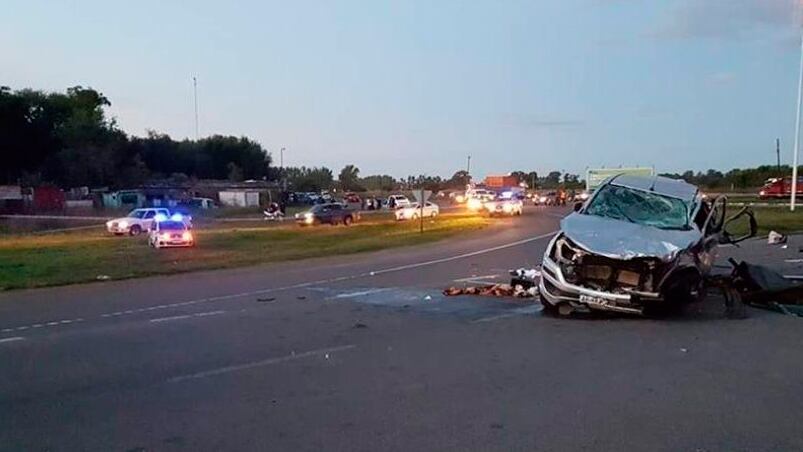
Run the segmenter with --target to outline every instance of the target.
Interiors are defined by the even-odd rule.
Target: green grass
[[[787,206],[770,207],[768,206],[763,207],[755,206],[753,209],[757,222],[759,235],[766,235],[769,231],[774,230],[786,234],[796,232],[803,232],[803,207],[797,207],[797,211],[791,212]],[[739,224],[740,230],[746,230],[746,226]],[[735,206],[731,212],[736,213]]]
[[[469,231],[481,229],[490,223],[485,217],[459,215],[443,215],[434,221],[426,223],[424,235],[418,232],[418,223],[370,220],[353,226],[303,228],[294,225],[268,226],[259,223],[237,228],[229,225],[195,230],[197,246],[191,249],[172,249],[154,250],[147,246],[145,237],[111,237],[101,229],[32,236],[14,235],[0,237],[0,290],[40,287],[95,281],[101,274],[116,279],[253,265],[316,257],[342,255],[431,242]]]

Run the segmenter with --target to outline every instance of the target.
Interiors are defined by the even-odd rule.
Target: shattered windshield
[[[585,211],[586,214],[610,218],[663,229],[688,229],[688,211],[686,203],[682,200],[654,193],[613,185],[607,185],[602,188]]]

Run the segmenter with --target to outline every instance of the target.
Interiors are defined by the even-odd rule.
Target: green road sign
[[[591,169],[587,169],[586,182],[586,189],[589,191],[593,191],[603,182],[609,177],[622,174],[645,176],[654,176],[654,169],[650,167],[636,167],[634,168],[613,168]]]

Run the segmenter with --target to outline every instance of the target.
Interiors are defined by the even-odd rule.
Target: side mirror
[[[573,208],[574,212],[579,212],[582,208],[583,206],[583,202],[578,202],[580,201],[576,202],[575,201]]]
[[[754,213],[750,207],[745,206],[738,212],[724,222],[720,236],[719,242],[723,244],[736,244],[755,236],[757,232],[757,224]]]

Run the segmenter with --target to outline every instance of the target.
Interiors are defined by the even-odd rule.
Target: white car
[[[518,199],[499,199],[491,201],[485,202],[483,206],[490,216],[499,215],[515,215],[520,216],[523,212],[523,202]]]
[[[405,207],[409,206],[411,203],[407,197],[403,195],[390,195],[387,200],[387,206],[396,206],[393,208]]]
[[[395,212],[396,221],[417,219],[421,217],[422,211],[419,203],[416,202],[404,207],[398,208]],[[430,202],[426,202],[423,208],[423,217],[433,218],[439,215],[439,205]]]
[[[125,217],[119,218],[111,220],[106,223],[107,231],[116,235],[121,235],[128,234],[134,236],[139,235],[140,233],[149,231],[153,227],[154,220],[157,215],[169,218],[170,214],[169,210],[165,208],[142,208],[133,210]]]
[[[194,238],[187,225],[182,221],[169,220],[155,221],[152,228],[150,230],[148,239],[149,245],[157,249],[167,247],[192,247],[195,243]]]
[[[176,213],[172,215],[168,209],[164,208],[140,208],[132,210],[126,217],[111,220],[106,223],[107,231],[116,235],[121,235],[128,234],[134,236],[151,230],[156,220],[163,221],[169,219],[176,221],[180,221],[190,228],[192,227],[191,217]]]

